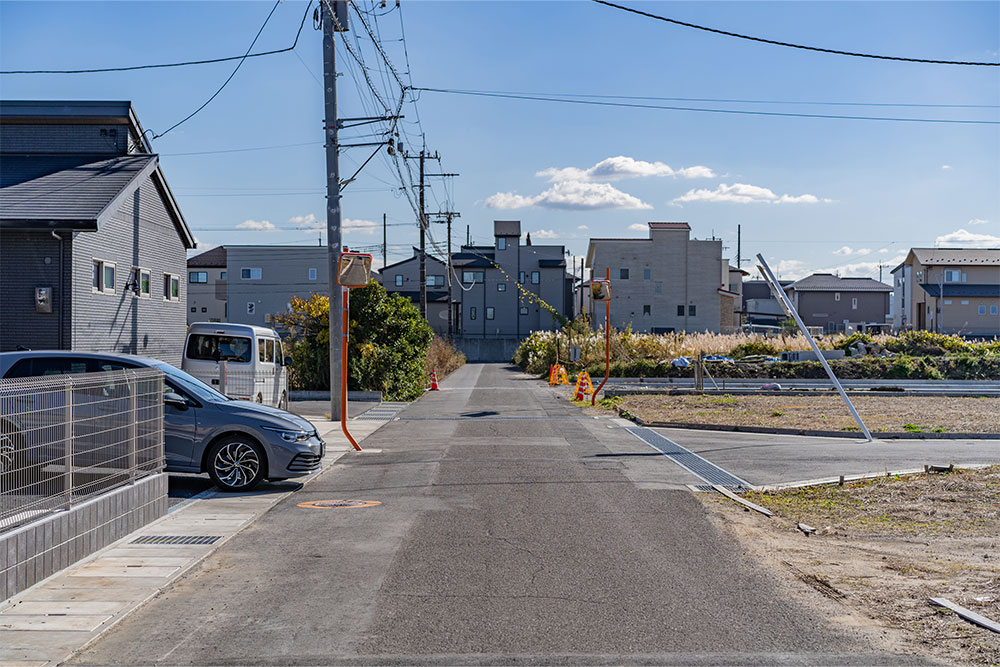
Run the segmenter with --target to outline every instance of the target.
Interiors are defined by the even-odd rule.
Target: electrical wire
[[[256,53],[248,53],[243,55],[193,61],[186,61],[170,63],[118,67],[82,69],[74,70],[20,70],[0,71],[0,74],[9,75],[63,74],[82,74],[116,72],[178,67],[218,63],[257,57],[275,55],[293,50],[297,44],[311,5],[311,1],[307,5],[294,40],[291,46],[280,49]]]
[[[323,146],[323,142],[311,141],[313,142],[304,142],[280,145],[224,149],[207,151],[172,153],[160,153],[160,157],[169,157],[194,156],[243,152],[278,149],[307,146]]]
[[[163,136],[189,120],[196,115],[211,103],[222,91],[234,77],[239,70],[276,10],[282,0],[277,0],[264,21],[244,55],[239,61],[229,76],[208,100],[207,100],[193,112],[173,125],[163,132],[154,134],[152,139],[156,139]]]
[[[414,90],[439,93],[509,99],[556,102],[571,104],[676,111],[681,111],[739,115],[825,119],[873,121],[946,124],[999,125],[1000,121],[968,119],[940,119],[905,117],[859,116],[768,111],[704,108],[603,101],[596,100],[563,98],[540,95],[523,95],[498,92],[418,87]]]
[[[893,61],[932,64],[972,66],[1000,66],[1000,62],[978,62],[928,59],[879,55],[810,46],[774,40],[737,33],[699,25],[646,12],[614,3],[607,0],[592,0],[593,2],[630,13],[676,25],[736,38],[778,46],[837,55]]]

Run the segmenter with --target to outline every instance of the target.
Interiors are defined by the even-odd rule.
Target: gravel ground
[[[644,420],[650,422],[708,424],[844,431],[859,430],[840,397],[835,394],[818,396],[730,395],[631,395],[621,397],[620,406]],[[1000,433],[1000,398],[935,397],[927,396],[876,396],[854,395],[850,399],[872,432],[895,432],[910,431],[976,433]]]
[[[922,653],[958,664],[1000,665],[1000,635],[965,622],[951,612],[929,605],[929,597],[943,597],[994,620],[1000,620],[1000,465],[985,470],[879,479],[845,485],[745,494],[748,498],[774,511],[772,520],[742,508],[713,494],[699,494],[717,520],[761,558],[790,579],[806,583],[846,609],[862,613],[888,631],[903,631],[905,644]],[[819,529],[811,538],[795,529],[799,521]]]

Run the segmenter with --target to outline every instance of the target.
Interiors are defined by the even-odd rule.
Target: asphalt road
[[[364,447],[381,451],[346,455],[316,480],[282,502],[154,600],[135,612],[74,660],[80,664],[536,664],[830,665],[919,664],[915,658],[877,653],[861,635],[833,625],[817,607],[803,605],[812,589],[792,593],[709,521],[699,501],[681,485],[697,480],[608,420],[590,418],[532,378],[497,365],[467,365],[364,442]],[[298,502],[353,498],[382,503],[368,508],[305,509]]]

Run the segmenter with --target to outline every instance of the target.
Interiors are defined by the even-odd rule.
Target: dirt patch
[[[660,422],[736,426],[749,426],[836,431],[858,431],[858,427],[839,395],[805,396],[739,395],[622,395],[619,406],[647,422]],[[1000,433],[1000,398],[939,397],[917,396],[854,396],[850,398],[871,432]]]
[[[867,618],[869,626],[903,638],[906,649],[959,664],[1000,665],[1000,635],[965,622],[950,611],[930,606],[929,597],[942,597],[992,619],[1000,621],[1000,465],[988,469],[945,474],[882,478],[844,485],[744,494],[747,498],[772,510],[776,516],[770,519],[744,509],[716,494],[700,494],[713,518],[744,543],[761,561],[774,567],[785,579],[804,583],[833,602]],[[795,527],[801,521],[819,530],[808,538]]]

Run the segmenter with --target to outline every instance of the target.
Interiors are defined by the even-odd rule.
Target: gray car
[[[154,368],[164,372],[164,441],[167,471],[208,473],[219,488],[232,491],[248,491],[265,478],[273,481],[305,475],[319,468],[325,447],[314,426],[303,418],[279,409],[242,400],[232,400],[181,370],[158,360],[129,355],[62,351],[25,351],[0,353],[0,379],[144,368]],[[4,428],[5,445],[14,445],[9,428]]]

